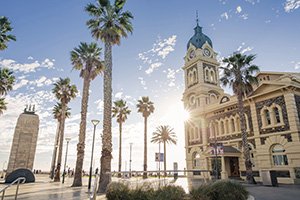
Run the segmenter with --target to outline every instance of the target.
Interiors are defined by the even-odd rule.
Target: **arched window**
[[[209,80],[209,72],[207,68],[205,70],[205,80]]]
[[[274,107],[273,110],[275,117],[275,121],[276,123],[280,123],[281,122],[279,110],[277,107]]]
[[[190,70],[189,75],[189,83],[190,85],[194,83],[193,76],[192,72]]]
[[[198,77],[197,76],[197,72],[195,68],[193,71],[193,75],[194,79],[193,77],[195,83],[196,81],[197,83]]]
[[[229,131],[229,122],[227,118],[225,121],[225,133],[227,134],[231,133]]]
[[[270,113],[269,110],[265,109],[267,110],[264,110],[264,114],[266,125],[270,125],[271,123]]]
[[[237,131],[235,129],[235,123],[233,118],[231,118],[230,122],[231,120],[231,128],[232,132],[233,132]]]
[[[199,168],[200,166],[200,154],[196,152],[194,152],[193,155],[192,160],[193,164],[193,168]]]
[[[254,146],[250,143],[248,143],[248,145],[250,156],[250,160],[253,167],[255,167],[254,154]]]
[[[224,135],[225,134],[225,130],[224,123],[225,122],[221,121],[221,133],[219,134]]]
[[[210,73],[210,81],[214,83],[215,81],[215,74],[213,70],[211,70]]]
[[[285,153],[285,150],[283,146],[279,144],[277,144],[272,147],[272,152],[273,164],[276,166],[284,165],[288,165],[288,161],[287,157]]]

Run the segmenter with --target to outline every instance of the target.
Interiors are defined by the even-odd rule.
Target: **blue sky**
[[[181,69],[186,51],[186,45],[189,39],[193,34],[196,23],[196,10],[198,10],[199,22],[203,28],[203,32],[211,38],[214,49],[219,55],[220,59],[229,55],[235,51],[257,54],[256,64],[260,66],[262,71],[291,71],[298,72],[300,67],[300,59],[299,55],[300,47],[300,28],[299,24],[300,16],[300,1],[286,0],[181,0],[164,1],[156,0],[128,0],[125,8],[131,11],[134,16],[133,24],[135,32],[126,39],[122,39],[121,46],[113,47],[113,91],[114,99],[125,98],[133,112],[124,126],[123,149],[123,168],[125,161],[129,159],[129,143],[133,141],[133,169],[142,170],[143,117],[136,111],[135,105],[140,96],[147,95],[154,102],[156,109],[154,114],[150,116],[148,135],[150,137],[156,126],[163,124],[167,124],[173,127],[178,136],[178,145],[168,147],[168,166],[177,161],[181,170],[185,165],[183,122],[180,113],[182,109],[181,99],[184,88],[183,73]],[[32,103],[36,104],[40,118],[40,131],[34,168],[49,170],[56,127],[56,123],[50,114],[55,101],[51,91],[54,82],[60,77],[70,77],[77,86],[81,93],[82,81],[79,77],[79,72],[73,70],[70,61],[70,51],[82,41],[87,42],[95,41],[84,23],[90,18],[84,11],[84,6],[94,0],[69,0],[61,1],[57,0],[45,1],[32,0],[22,1],[1,1],[0,13],[9,18],[14,28],[13,34],[17,36],[17,41],[9,43],[9,49],[0,52],[0,66],[12,68],[17,78],[15,88],[7,95],[8,109],[0,118],[0,135],[1,139],[0,164],[8,160],[15,124],[18,116],[27,104]],[[77,137],[79,131],[80,111],[80,96],[70,103],[72,116],[66,123],[66,136],[72,137],[69,149],[68,166],[75,167]],[[102,75],[92,82],[89,106],[88,120],[96,118],[102,120]],[[84,168],[88,169],[91,150],[92,126],[88,123]],[[113,138],[114,150],[113,169],[117,169],[118,129],[114,119]],[[149,143],[148,163],[150,169],[156,169],[154,153],[159,147]],[[95,164],[98,165],[100,154],[100,135],[102,128],[102,122],[97,129],[95,153]],[[102,43],[98,42],[102,48]]]

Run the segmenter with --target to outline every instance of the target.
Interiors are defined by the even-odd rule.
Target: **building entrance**
[[[229,176],[232,177],[240,177],[239,166],[239,161],[238,157],[228,157],[230,169],[230,173]]]

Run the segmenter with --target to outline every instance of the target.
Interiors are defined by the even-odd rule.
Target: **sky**
[[[203,32],[210,37],[219,60],[230,55],[236,51],[248,54],[256,54],[255,64],[260,66],[261,71],[279,71],[300,72],[300,28],[299,24],[300,16],[300,0],[174,0],[170,1],[152,0],[128,0],[124,9],[131,11],[134,16],[133,25],[134,29],[133,34],[121,40],[121,46],[113,46],[113,100],[125,99],[132,111],[123,127],[123,161],[122,170],[129,170],[129,144],[133,142],[132,155],[132,170],[142,170],[143,162],[143,118],[136,108],[137,100],[142,96],[148,96],[155,106],[155,112],[149,117],[148,128],[148,141],[158,125],[168,125],[173,128],[178,140],[177,145],[167,145],[167,169],[173,169],[173,162],[178,162],[179,169],[185,168],[184,127],[182,95],[184,88],[183,68],[187,42],[193,35],[196,24],[196,10],[198,11],[199,23],[203,28]],[[77,85],[80,93],[75,100],[70,102],[71,116],[66,122],[65,131],[65,137],[71,137],[69,148],[67,165],[75,169],[76,153],[76,145],[78,140],[82,86],[83,81],[79,76],[79,72],[71,69],[70,52],[82,42],[90,42],[94,41],[86,25],[89,15],[83,10],[87,3],[93,3],[95,0],[29,0],[25,1],[9,0],[1,0],[0,15],[8,17],[14,28],[13,33],[18,41],[9,43],[8,49],[0,52],[0,67],[7,67],[13,70],[16,80],[14,88],[7,96],[8,108],[0,118],[0,167],[6,168],[17,119],[27,104],[35,104],[40,121],[40,126],[34,165],[34,169],[49,171],[57,124],[52,115],[52,109],[56,101],[55,97],[51,92],[54,83],[60,77],[70,77],[72,82]],[[94,166],[99,167],[100,163],[101,140],[103,113],[103,76],[99,76],[91,83],[86,136],[86,143],[84,163],[84,169],[89,170],[93,129],[91,119],[97,119],[101,121],[97,128],[96,133],[94,159]],[[113,118],[113,152],[112,169],[117,171],[118,159],[118,126]],[[148,142],[148,149],[148,170],[157,170],[157,164],[153,161],[159,145]],[[104,49],[104,44],[97,40],[99,45]]]

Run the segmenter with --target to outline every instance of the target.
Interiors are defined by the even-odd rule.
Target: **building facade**
[[[184,108],[190,112],[190,119],[185,122],[185,142],[187,169],[200,170],[208,170],[213,171],[218,167],[221,179],[234,178],[245,178],[245,168],[241,136],[241,130],[239,118],[237,110],[237,98],[233,95],[226,94],[221,87],[219,79],[219,64],[217,58],[217,53],[214,51],[212,42],[209,37],[202,32],[202,28],[198,24],[194,29],[195,33],[189,41],[187,47],[187,51],[184,58],[185,62],[183,67],[185,79],[185,90],[183,94]],[[251,95],[244,99],[244,107],[248,138],[248,142],[253,168],[253,173],[256,181],[261,181],[261,175],[263,170],[276,170],[277,178],[279,183],[300,183],[300,73],[268,72],[261,72],[256,75],[259,82]],[[189,180],[201,179],[205,176],[212,178],[213,173],[201,173],[196,171],[188,173]],[[217,143],[220,147],[220,151],[213,151]],[[217,157],[214,152],[218,153]]]

